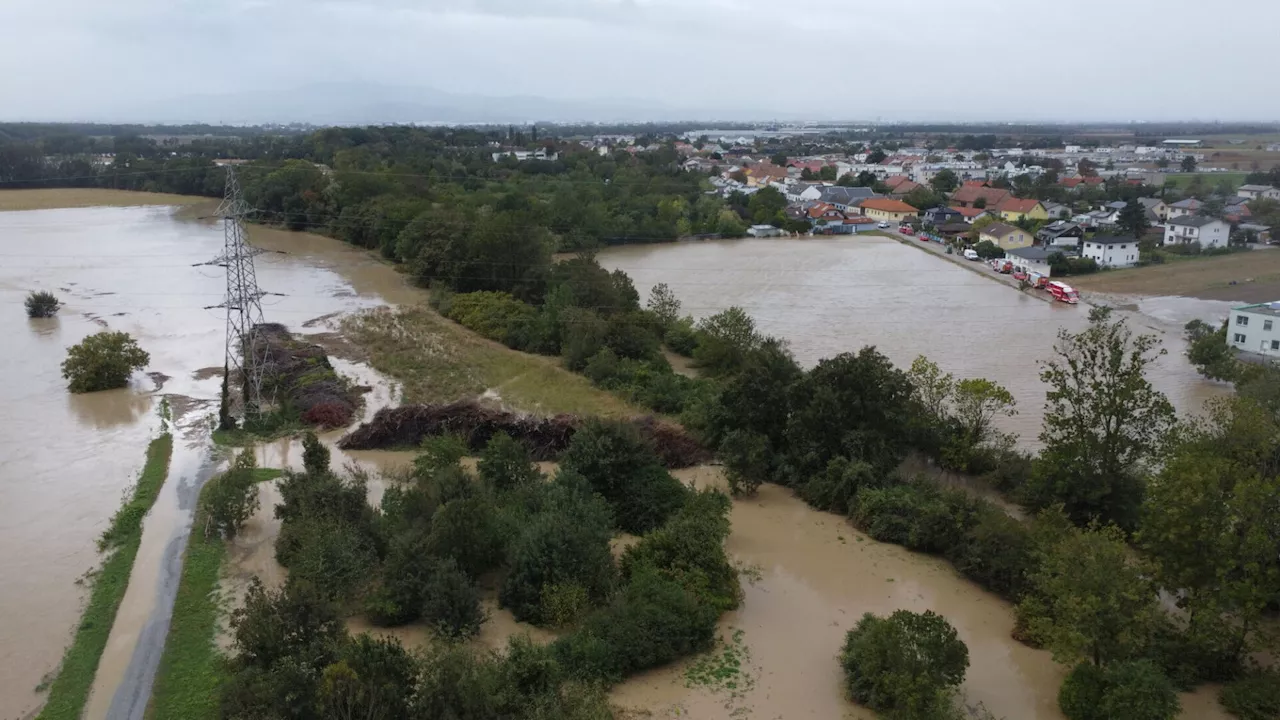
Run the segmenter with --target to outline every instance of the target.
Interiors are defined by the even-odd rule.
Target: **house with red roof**
[[[951,209],[959,213],[965,222],[971,224],[976,220],[989,214],[987,210],[978,208],[962,207],[951,207]]]
[[[862,202],[860,208],[863,215],[879,220],[898,223],[917,217],[917,209],[900,200],[889,198],[870,198]]]
[[[1011,195],[1007,190],[988,187],[962,186],[953,193],[951,200],[952,205],[958,207],[974,207],[977,203],[992,209]]]

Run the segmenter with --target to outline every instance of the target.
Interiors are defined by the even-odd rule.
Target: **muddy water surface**
[[[1087,326],[1088,307],[1049,303],[888,238],[867,236],[842,239],[758,239],[618,247],[602,251],[597,258],[607,268],[625,270],[643,297],[655,283],[666,282],[683,303],[683,312],[702,318],[734,305],[744,307],[756,320],[761,332],[786,338],[799,361],[805,365],[871,344],[904,368],[917,356],[925,355],[959,377],[985,377],[1004,384],[1018,400],[1019,415],[1001,421],[1004,429],[1018,433],[1024,442],[1033,446],[1042,425],[1044,394],[1036,363],[1050,356],[1059,328],[1077,331]],[[1160,334],[1168,353],[1152,371],[1152,381],[1183,411],[1199,410],[1205,400],[1225,392],[1222,386],[1201,379],[1185,360],[1180,327],[1136,313],[1124,313],[1138,331]]]
[[[217,255],[224,243],[220,225],[176,220],[168,207],[144,208],[91,208],[0,213],[0,326],[6,345],[0,358],[0,404],[12,411],[0,414],[0,579],[0,717],[20,717],[40,705],[36,685],[57,665],[79,615],[83,594],[75,581],[99,562],[93,545],[141,467],[147,442],[159,426],[155,411],[160,395],[169,395],[174,406],[198,417],[211,412],[219,387],[218,376],[196,371],[223,363],[224,311],[203,309],[221,301],[225,283],[220,267],[192,267]],[[302,332],[324,332],[324,323],[303,324],[320,316],[421,297],[392,268],[328,238],[253,228],[251,238],[262,247],[283,252],[258,257],[258,279],[265,289],[283,294],[264,300],[265,317]],[[107,329],[131,332],[152,356],[148,371],[160,373],[154,380],[140,372],[128,389],[76,396],[67,393],[58,369],[67,348],[92,333]],[[189,514],[189,505],[168,482],[146,529],[138,563],[156,579],[164,552],[148,539],[166,540]],[[29,322],[20,309],[24,295],[35,288],[53,291],[66,303],[56,318]],[[121,617],[142,617],[157,595],[140,588],[131,592]],[[127,639],[103,660],[116,673],[129,659]]]

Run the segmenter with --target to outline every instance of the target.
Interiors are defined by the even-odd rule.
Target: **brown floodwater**
[[[212,412],[220,379],[196,371],[223,363],[224,311],[203,309],[220,302],[225,285],[220,267],[192,267],[217,255],[224,242],[220,225],[175,219],[168,207],[134,207],[0,212],[0,326],[7,348],[0,356],[0,423],[0,617],[0,717],[23,717],[39,706],[38,683],[54,670],[72,635],[85,595],[76,580],[99,564],[94,542],[131,486],[143,461],[147,442],[158,430],[157,406],[161,396],[169,396],[184,428]],[[250,236],[259,246],[278,251],[257,258],[258,278],[264,289],[285,294],[264,299],[265,317],[301,332],[325,332],[324,323],[302,326],[311,319],[361,308],[421,299],[392,268],[363,253],[328,238],[253,228]],[[123,669],[157,594],[146,585],[160,576],[161,561],[174,548],[167,541],[191,511],[180,490],[197,476],[202,455],[179,433],[169,480],[146,524],[136,569],[139,583],[128,590],[120,632],[114,632],[103,661],[104,681]],[[152,356],[147,371],[163,373],[163,386],[139,372],[127,389],[84,395],[70,395],[58,371],[67,347],[104,328],[130,332]],[[26,292],[50,289],[66,303],[55,319],[28,321],[20,307]],[[95,692],[94,706],[101,711],[103,698]]]
[[[755,239],[615,247],[599,252],[598,261],[607,268],[626,271],[643,297],[659,282],[666,282],[682,302],[683,312],[701,318],[735,305],[748,310],[763,333],[786,338],[801,365],[812,366],[822,359],[872,344],[902,368],[923,354],[957,377],[985,377],[1005,385],[1017,400],[1019,415],[999,421],[1004,430],[1017,433],[1024,444],[1034,447],[1043,421],[1044,387],[1038,376],[1038,362],[1050,357],[1059,330],[1079,331],[1087,325],[1088,306],[1048,302],[891,239],[872,235],[843,239]],[[1202,379],[1187,362],[1179,323],[1131,312],[1121,312],[1137,331],[1159,335],[1168,353],[1153,366],[1150,379],[1183,412],[1199,411],[1205,400],[1226,393],[1227,387]],[[1154,303],[1171,321],[1184,316]]]

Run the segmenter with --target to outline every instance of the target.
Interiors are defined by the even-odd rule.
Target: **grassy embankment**
[[[1137,268],[1107,271],[1088,276],[1072,277],[1070,283],[1084,290],[1152,296],[1179,296],[1247,303],[1280,300],[1280,249],[1259,249],[1222,256],[1204,257]]]
[[[156,205],[174,205],[183,206],[211,201],[208,197],[90,188],[50,188],[42,189],[0,190],[0,211],[32,210],[111,206],[118,207]]]
[[[172,434],[166,432],[151,442],[148,448],[146,461],[130,499],[118,510],[99,542],[100,551],[111,553],[94,577],[89,599],[71,645],[66,651],[56,677],[51,685],[47,702],[39,717],[43,720],[78,720],[82,713],[118,609],[125,594],[142,535],[143,519],[155,501],[167,475],[173,444]]]
[[[205,537],[201,529],[204,523],[203,511],[198,509],[186,553],[171,622],[147,714],[148,718],[192,720],[218,717],[218,688],[225,677],[223,661],[215,645],[215,641],[221,609],[216,591],[221,565],[226,554],[226,545],[219,537]],[[279,476],[281,471],[274,469],[256,469],[255,481],[263,482]]]
[[[1246,172],[1222,172],[1220,173],[1171,173],[1166,175],[1166,182],[1174,184],[1180,189],[1186,188],[1195,177],[1199,177],[1207,190],[1213,190],[1226,179],[1232,186],[1234,190],[1245,183]]]
[[[604,390],[592,386],[589,380],[562,367],[558,359],[518,352],[484,338],[448,320],[423,305],[389,310],[365,311],[345,318],[342,327],[349,341],[365,353],[371,366],[401,382],[405,403],[443,403],[473,397],[490,389],[499,394],[503,401],[522,410],[551,414],[564,413],[613,417],[630,417],[647,413]]]

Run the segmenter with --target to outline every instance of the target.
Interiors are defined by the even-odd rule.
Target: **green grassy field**
[[[65,653],[56,678],[51,684],[48,699],[38,718],[46,720],[78,720],[83,711],[118,609],[126,591],[141,539],[143,518],[154,503],[167,475],[173,444],[172,435],[165,433],[151,442],[147,452],[147,459],[131,497],[117,512],[99,542],[100,550],[109,554],[94,578],[89,599],[71,645]]]
[[[1211,190],[1215,189],[1225,180],[1231,184],[1233,191],[1245,183],[1246,172],[1226,172],[1224,173],[1171,173],[1166,176],[1166,181],[1174,184],[1180,189],[1187,187],[1196,176],[1201,178],[1205,188]]]
[[[216,592],[221,564],[226,554],[226,544],[220,537],[207,537],[199,530],[204,524],[203,511],[198,509],[186,553],[171,622],[147,714],[148,719],[198,720],[218,718],[219,689],[226,675],[223,659],[214,644],[221,608]],[[275,469],[256,469],[255,480],[261,482],[278,477],[282,472]]]

